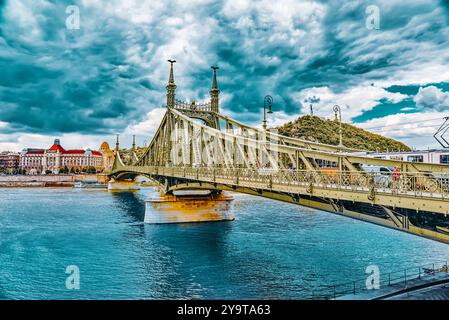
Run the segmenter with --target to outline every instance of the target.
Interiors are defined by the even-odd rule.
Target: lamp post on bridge
[[[343,146],[342,139],[342,128],[341,109],[339,105],[334,105],[333,110],[335,114],[335,119],[336,121],[338,116],[339,124],[339,147],[341,147]],[[340,174],[340,176],[343,169],[343,165],[341,157],[339,157],[338,160],[338,165]],[[340,177],[340,182],[341,180],[341,175]],[[342,149],[338,150],[341,151],[341,150]]]
[[[266,118],[266,114],[272,114],[272,105],[273,99],[270,95],[266,95],[264,98],[264,107],[263,118],[263,122],[262,126],[265,131],[267,127],[266,122],[267,124]],[[268,108],[268,113],[267,110],[267,106]]]

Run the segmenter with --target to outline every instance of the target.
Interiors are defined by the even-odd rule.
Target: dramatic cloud
[[[99,136],[112,142],[114,133],[125,133],[124,142],[130,141],[130,134],[137,134],[141,142],[150,138],[163,112],[168,71],[167,59],[176,58],[175,79],[178,86],[177,95],[182,100],[206,100],[211,83],[210,65],[218,63],[222,111],[230,116],[254,125],[260,125],[263,98],[267,93],[273,96],[275,114],[268,120],[274,125],[310,111],[305,99],[315,96],[320,100],[314,104],[315,114],[331,117],[333,104],[341,105],[344,120],[364,124],[370,121],[400,114],[424,114],[430,110],[444,111],[449,79],[449,11],[447,2],[435,0],[400,1],[396,0],[323,1],[289,0],[270,1],[230,0],[157,1],[131,0],[93,1],[7,0],[0,3],[0,148],[23,148],[27,142],[19,137],[33,135],[51,138],[73,135],[91,137],[90,147],[95,147]],[[379,30],[366,28],[366,8],[370,5],[378,6],[380,15]],[[76,5],[80,11],[80,29],[66,28],[66,7]]]
[[[417,94],[414,98],[414,100],[418,108],[423,109],[434,109],[440,111],[449,110],[449,92],[443,92],[438,88],[434,86],[427,86],[429,87],[420,88]]]

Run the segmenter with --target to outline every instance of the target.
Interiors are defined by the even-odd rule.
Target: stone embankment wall
[[[97,181],[101,183],[106,183],[108,180],[107,176],[103,174],[96,175],[94,174],[66,174],[62,175],[4,175],[0,176],[0,188],[3,187],[72,187],[76,182],[85,181]]]

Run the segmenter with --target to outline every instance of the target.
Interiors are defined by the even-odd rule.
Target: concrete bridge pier
[[[127,191],[138,190],[140,189],[140,185],[139,182],[123,180],[124,181],[118,180],[112,180],[108,182],[108,191],[112,191],[127,190]]]
[[[173,191],[173,195],[162,193],[159,197],[148,200],[145,205],[145,223],[155,224],[176,223],[203,222],[220,221],[230,221],[236,219],[232,211],[231,206],[232,197],[223,193],[210,190],[180,190],[178,191]]]

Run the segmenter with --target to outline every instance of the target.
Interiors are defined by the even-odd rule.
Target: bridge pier
[[[108,182],[108,191],[112,191],[127,190],[127,191],[138,190],[140,189],[140,185],[139,182],[132,181],[128,181],[112,180]]]
[[[178,192],[174,191],[174,195],[169,195],[161,193],[160,197],[146,201],[145,208],[145,223],[154,224],[177,223],[201,222],[222,221],[231,221],[235,219],[234,213],[232,212],[230,204],[233,199],[231,196],[221,193],[211,192],[211,190],[183,190]]]

